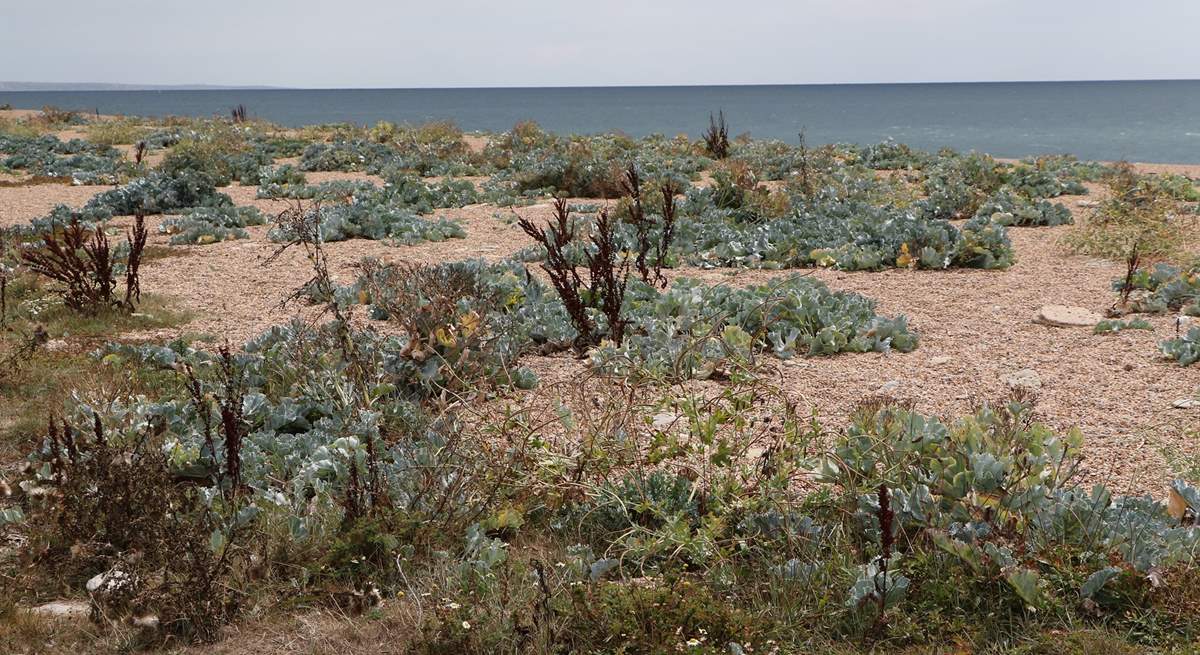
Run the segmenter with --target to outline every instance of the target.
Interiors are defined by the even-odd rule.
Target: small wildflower
[[[468,630],[471,628],[471,624],[468,621],[464,620],[461,625],[464,630]]]

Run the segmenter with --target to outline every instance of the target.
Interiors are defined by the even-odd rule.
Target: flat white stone
[[[1041,389],[1042,385],[1042,381],[1038,373],[1031,369],[1023,369],[1005,376],[1004,381],[1008,387],[1015,390],[1019,389],[1023,389],[1027,391],[1037,391]]]
[[[1042,324],[1059,327],[1092,327],[1101,321],[1103,317],[1096,313],[1083,308],[1060,305],[1045,305],[1038,310],[1035,321]]]

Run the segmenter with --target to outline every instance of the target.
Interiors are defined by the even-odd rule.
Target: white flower
[[[469,622],[464,620],[461,625],[464,630],[468,630],[472,627],[471,626]]]

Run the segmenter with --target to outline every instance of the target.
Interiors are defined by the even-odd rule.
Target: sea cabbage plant
[[[199,207],[184,209],[180,215],[164,219],[159,226],[159,232],[170,235],[170,245],[192,244],[204,245],[227,240],[244,239],[248,237],[245,227],[266,224],[266,217],[255,207],[220,206],[222,207]]]

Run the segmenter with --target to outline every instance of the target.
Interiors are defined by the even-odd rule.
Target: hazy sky
[[[418,2],[373,0],[0,0],[0,80],[166,84],[199,83],[317,87],[374,87],[867,82],[1072,79],[1200,78],[1200,0],[522,0],[518,1],[424,0]]]

